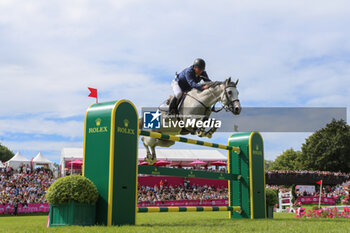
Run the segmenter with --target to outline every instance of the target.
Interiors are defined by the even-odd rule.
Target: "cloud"
[[[83,125],[83,121],[74,121],[60,122],[52,120],[46,120],[41,117],[34,117],[36,118],[16,119],[10,119],[0,120],[0,135],[6,136],[6,133],[17,133],[39,135],[54,135],[72,139],[77,138],[83,138],[83,131],[81,130],[84,126]]]
[[[40,152],[42,152],[44,156],[54,162],[59,163],[61,154],[62,147],[63,148],[71,147],[76,148],[83,148],[83,141],[76,142],[64,141],[49,141],[43,140],[39,141],[33,140],[17,142],[19,141],[6,141],[6,140],[1,143],[6,146],[15,153],[20,151],[23,156],[30,160],[30,159],[34,157]]]

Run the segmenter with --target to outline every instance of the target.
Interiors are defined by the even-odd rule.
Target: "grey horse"
[[[194,134],[200,137],[206,137],[211,138],[213,133],[217,130],[217,121],[208,122],[210,129],[206,131],[207,125],[202,127],[197,124],[189,124],[184,126],[179,124],[172,123],[182,121],[192,123],[199,121],[203,121],[208,120],[211,113],[215,111],[214,107],[217,102],[222,102],[222,107],[219,111],[223,109],[230,111],[235,115],[241,114],[241,106],[238,97],[239,91],[238,93],[237,86],[238,80],[234,82],[231,82],[231,78],[229,78],[223,82],[210,82],[204,83],[209,85],[209,88],[203,91],[198,91],[197,89],[193,89],[185,94],[183,101],[179,106],[178,111],[179,115],[169,115],[165,109],[159,108],[163,121],[168,123],[166,128],[164,124],[160,129],[153,129],[150,131],[163,133],[171,135],[177,135]],[[172,141],[147,137],[142,137],[141,139],[147,151],[147,156],[145,159],[149,164],[153,164],[156,160],[155,146],[165,147],[170,147],[176,142]],[[143,119],[140,119],[140,129],[142,129],[143,123]]]

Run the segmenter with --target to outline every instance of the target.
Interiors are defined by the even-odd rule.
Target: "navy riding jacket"
[[[196,76],[193,65],[181,71],[183,72],[179,73],[175,80],[177,81],[179,85],[183,92],[187,92],[191,90],[193,88],[195,88],[201,91],[202,90],[202,86],[198,84],[202,79],[205,81],[211,81],[208,76],[206,72],[204,70],[200,76]]]

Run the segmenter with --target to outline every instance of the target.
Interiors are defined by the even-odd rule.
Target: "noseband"
[[[229,97],[226,89],[230,87],[235,87],[236,89],[236,85],[232,84],[230,86],[230,84],[226,86],[226,85],[225,83],[224,92],[225,96],[228,102],[228,104],[226,105],[222,105],[220,109],[216,110],[215,108],[215,104],[212,106],[211,111],[216,113],[221,111],[221,110],[225,109],[226,112],[230,111],[233,112],[234,110],[234,102],[238,101],[239,103],[239,99],[234,99],[233,101],[229,101]]]

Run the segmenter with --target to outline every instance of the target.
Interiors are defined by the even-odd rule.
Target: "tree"
[[[270,170],[270,168],[273,162],[272,160],[265,160],[265,170]]]
[[[349,173],[350,171],[350,126],[346,124],[344,120],[337,121],[333,119],[331,123],[327,124],[326,127],[321,129],[317,131],[308,138],[302,146],[302,162],[306,169],[310,170],[331,171],[337,172],[339,171]]]
[[[301,151],[295,151],[293,150],[295,149],[291,148],[285,151],[280,155],[276,158],[270,167],[269,170],[301,170],[303,167],[301,161]]]
[[[0,161],[5,162],[12,158],[14,155],[15,154],[11,151],[5,146],[1,145],[1,142],[0,144]]]

